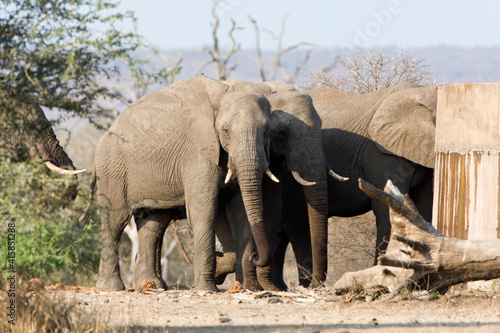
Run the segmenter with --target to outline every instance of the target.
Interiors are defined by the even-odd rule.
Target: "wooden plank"
[[[436,121],[436,152],[446,152],[450,151],[464,153],[470,150],[499,150],[500,142],[500,83],[459,83],[455,84],[442,86],[438,88],[438,97]]]
[[[488,83],[466,84],[461,83],[439,87],[436,123],[436,156],[433,221],[437,229],[449,236],[464,239],[485,239],[500,238],[500,83]]]

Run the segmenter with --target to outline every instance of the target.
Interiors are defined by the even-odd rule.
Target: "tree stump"
[[[358,290],[390,292],[394,295],[405,287],[411,290],[445,290],[452,285],[469,281],[486,280],[500,277],[500,240],[464,240],[448,237],[439,232],[428,222],[423,219],[408,195],[402,195],[398,189],[389,180],[383,192],[359,178],[360,187],[367,195],[388,205],[390,209],[390,216],[392,228],[391,235],[386,253],[379,257],[378,265],[369,269],[344,274],[334,287],[337,293],[341,293],[351,290]]]

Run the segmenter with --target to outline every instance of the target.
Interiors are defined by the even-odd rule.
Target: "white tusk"
[[[224,184],[227,184],[230,180],[232,176],[232,172],[231,169],[228,169],[227,175],[226,175],[225,179]]]
[[[299,172],[292,170],[291,172],[295,180],[300,184],[304,186],[312,186],[316,184],[316,182],[310,182],[305,180],[300,176]]]
[[[272,180],[277,183],[279,183],[279,179],[268,169],[266,171],[266,175]]]
[[[61,174],[68,175],[74,175],[85,172],[86,170],[87,169],[75,170],[69,170],[63,169],[55,165],[51,162],[50,161],[46,161],[45,164],[51,171],[53,171],[57,172]]]
[[[329,175],[336,180],[343,182],[349,180],[349,178],[347,177],[343,177],[337,174],[332,170],[330,168],[329,173]]]

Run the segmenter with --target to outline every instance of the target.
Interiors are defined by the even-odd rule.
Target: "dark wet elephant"
[[[383,189],[389,178],[403,193],[409,193],[424,218],[430,221],[432,216],[435,121],[436,117],[437,87],[417,87],[411,84],[405,83],[386,89],[362,95],[355,95],[332,89],[321,89],[306,91],[312,98],[316,109],[322,120],[322,143],[327,162],[331,168],[340,174],[351,179],[346,182],[328,181],[328,216],[336,216],[347,217],[359,215],[372,209],[376,217],[377,234],[376,245],[376,259],[380,252],[385,250],[390,233],[390,224],[388,207],[367,197],[358,187],[358,178],[362,178],[379,188]],[[306,205],[301,188],[289,177],[282,177],[281,182],[283,189],[283,204],[282,215],[284,228],[278,243],[276,267],[278,278],[282,278],[284,255],[287,244],[291,242],[299,267],[299,282],[306,287],[309,283],[307,277],[313,269],[310,258],[312,257]]]

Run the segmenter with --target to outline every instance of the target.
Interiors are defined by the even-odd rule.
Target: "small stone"
[[[283,301],[278,297],[270,297],[268,300],[268,304],[276,304],[283,303]]]

